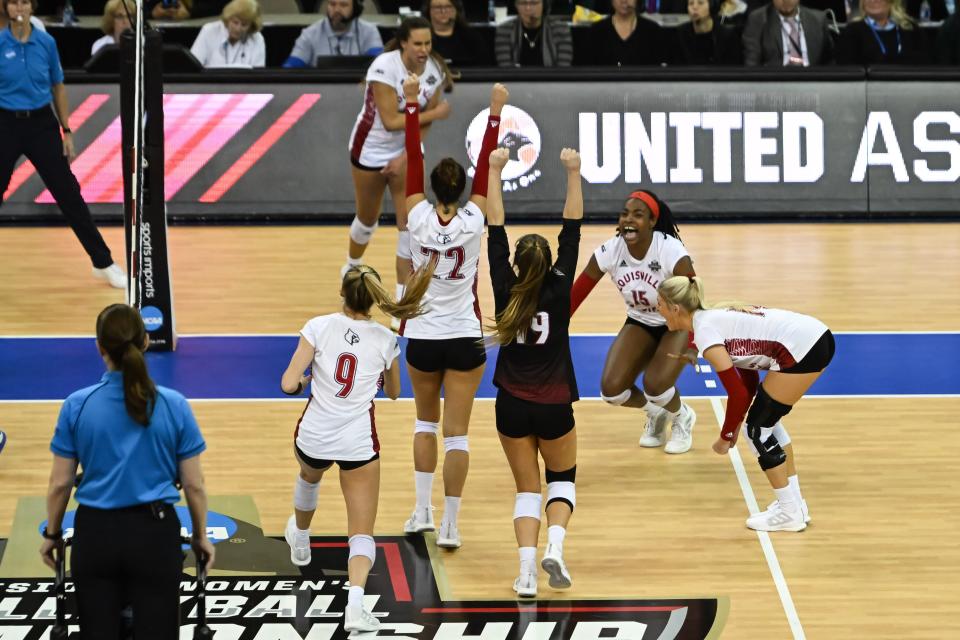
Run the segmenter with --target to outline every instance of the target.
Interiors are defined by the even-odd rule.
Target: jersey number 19
[[[524,332],[518,336],[517,341],[520,344],[530,344],[541,345],[546,343],[549,335],[549,313],[541,311],[536,313],[531,320],[530,329]]]

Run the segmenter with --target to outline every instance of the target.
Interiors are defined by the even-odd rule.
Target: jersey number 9
[[[345,398],[351,393],[354,384],[358,361],[356,355],[352,353],[343,353],[338,356],[335,368],[334,377],[335,381],[341,385],[341,389],[336,393],[336,397]]]
[[[549,335],[549,313],[540,311],[536,313],[531,320],[530,329],[522,334],[518,336],[517,342],[521,344],[530,344],[541,345],[546,343]],[[533,340],[532,334],[535,334],[537,339]]]

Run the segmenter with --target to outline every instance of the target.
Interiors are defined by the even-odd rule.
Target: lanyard
[[[874,24],[873,20],[867,17],[866,21],[880,49],[883,56],[887,57],[887,50],[885,45],[879,35],[878,30]],[[897,55],[901,54],[902,50],[901,36],[898,24],[893,26],[896,33],[897,49]]]
[[[790,42],[796,49],[797,52],[803,55],[803,51],[800,37],[802,32],[802,28],[798,15],[795,23],[797,36],[796,39],[791,35],[790,31],[787,27],[785,20],[781,20],[781,30]]]
[[[225,41],[223,44],[223,50],[224,60],[226,64],[237,64],[237,59],[245,59],[245,41],[239,41],[232,60],[231,62],[228,57],[229,49],[229,41]]]

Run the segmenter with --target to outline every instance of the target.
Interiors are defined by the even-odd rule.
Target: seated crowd
[[[514,15],[499,19],[491,39],[487,25],[471,26],[462,0],[423,0],[417,10],[431,23],[434,49],[454,68],[474,66],[525,67],[684,65],[813,66],[833,64],[867,66],[882,64],[924,65],[929,64],[960,65],[960,25],[955,0],[833,0],[825,10],[808,5],[826,6],[819,0],[705,0],[502,0]],[[258,0],[146,0],[143,11],[155,23],[219,16],[202,26],[190,50],[204,67],[265,67],[271,41],[262,34],[262,10]],[[393,30],[362,18],[364,2],[395,11],[389,0],[296,0],[302,11],[319,11],[320,19],[304,28],[288,53],[274,50],[273,58],[287,68],[329,67],[332,56],[371,57],[383,52],[384,35]],[[102,37],[92,44],[91,55],[116,42],[135,14],[135,0],[108,0],[103,4]],[[943,21],[938,32],[919,28],[920,17]],[[421,0],[399,1],[408,6]],[[7,21],[0,12],[0,29]]]

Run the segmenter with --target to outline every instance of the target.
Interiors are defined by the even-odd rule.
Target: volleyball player
[[[777,499],[767,510],[747,518],[748,528],[763,531],[802,531],[810,518],[800,490],[790,438],[781,420],[804,395],[833,358],[835,347],[833,335],[824,323],[812,317],[789,311],[733,303],[710,306],[706,305],[702,280],[696,277],[672,277],[659,286],[659,308],[671,330],[692,331],[695,344],[716,372],[728,394],[726,412],[719,439],[712,445],[715,452],[725,455],[734,443],[745,416],[750,447],[774,490]],[[759,369],[769,372],[759,384]]]
[[[399,233],[396,262],[397,298],[402,297],[404,284],[411,270],[410,246],[404,192],[407,157],[404,151],[403,81],[412,72],[421,79],[416,101],[421,108],[419,120],[423,126],[448,117],[451,111],[449,103],[441,99],[441,89],[452,85],[451,75],[442,57],[432,51],[430,23],[423,18],[413,17],[404,20],[399,27],[395,38],[388,42],[384,52],[373,61],[367,72],[363,106],[352,131],[349,146],[357,211],[350,228],[348,258],[343,270],[361,263],[366,248],[377,226],[385,188],[389,187],[396,213],[396,222]]]
[[[627,319],[608,351],[601,378],[601,396],[606,403],[633,408],[646,408],[648,418],[639,445],[645,447],[664,446],[666,423],[672,423],[670,439],[665,448],[666,453],[679,454],[688,451],[693,444],[692,432],[696,417],[694,411],[682,401],[675,384],[685,364],[669,356],[685,349],[689,337],[684,332],[668,330],[664,319],[657,310],[657,287],[664,279],[674,275],[695,275],[692,261],[680,239],[678,230],[668,206],[651,192],[640,190],[630,194],[619,216],[616,236],[596,249],[588,264],[575,282],[571,295],[571,314],[575,311],[606,272],[621,294],[627,306]],[[644,374],[642,391],[636,385],[637,376]]]
[[[309,527],[316,508],[320,479],[335,461],[340,469],[340,483],[347,509],[349,543],[348,572],[350,584],[344,627],[346,631],[373,631],[380,624],[362,605],[364,587],[368,573],[375,560],[375,543],[372,536],[377,509],[379,486],[379,444],[375,425],[373,400],[381,383],[388,397],[395,400],[400,393],[399,350],[396,338],[391,331],[371,319],[370,310],[375,303],[384,313],[408,319],[421,312],[420,302],[432,276],[432,263],[413,275],[403,299],[395,303],[382,285],[379,274],[367,265],[350,267],[341,282],[342,312],[310,319],[301,330],[298,346],[281,380],[282,391],[295,396],[310,386],[310,397],[296,428],[294,454],[301,468],[294,489],[294,515],[290,517],[285,532],[293,564],[303,566],[311,563]],[[310,366],[312,376],[302,374]]]
[[[583,204],[580,176],[580,156],[574,149],[563,149],[560,158],[567,172],[567,188],[562,230],[559,235],[557,261],[553,263],[549,242],[537,233],[519,237],[511,266],[500,184],[500,173],[508,159],[508,151],[500,148],[491,155],[487,210],[489,230],[488,254],[496,309],[494,339],[500,346],[493,382],[498,388],[495,412],[500,441],[513,473],[517,489],[513,520],[520,554],[520,571],[513,588],[522,597],[537,596],[536,552],[540,526],[542,500],[538,454],[544,459],[547,494],[548,545],[541,562],[552,588],[565,589],[573,585],[562,556],[566,528],[576,503],[575,483],[577,440],[572,403],[579,399],[569,344],[570,294],[578,256]]]
[[[463,167],[452,158],[443,158],[431,172],[430,182],[437,201],[435,205],[425,198],[417,93],[420,80],[413,74],[404,81],[407,156],[406,201],[413,264],[419,268],[430,259],[439,261],[425,298],[426,313],[401,324],[400,334],[407,337],[406,357],[415,400],[414,454],[416,506],[404,526],[405,533],[417,533],[434,530],[431,500],[433,478],[437,463],[437,435],[441,417],[441,387],[444,399],[442,418],[445,455],[443,469],[445,508],[437,538],[438,547],[457,548],[461,545],[457,519],[469,464],[468,426],[474,399],[487,360],[482,343],[480,311],[476,291],[487,191],[489,154],[497,146],[501,111],[509,96],[505,86],[497,84],[492,88],[490,110],[469,200],[462,208],[458,204],[467,180]]]

